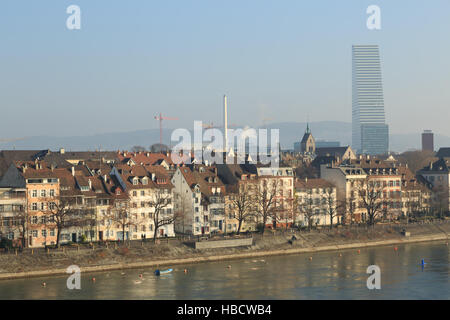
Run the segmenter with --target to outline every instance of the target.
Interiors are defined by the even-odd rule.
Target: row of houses
[[[292,167],[281,165],[275,169],[249,160],[242,164],[207,164],[197,161],[187,164],[175,164],[169,154],[142,152],[65,152],[62,148],[59,152],[43,151],[0,151],[0,226],[1,238],[6,238],[21,246],[36,247],[68,242],[117,240],[172,237],[177,233],[197,235],[243,231],[255,231],[259,228],[285,228],[295,225],[300,226],[325,225],[367,221],[375,211],[378,218],[393,219],[411,214],[416,211],[431,210],[437,201],[445,213],[449,208],[448,193],[449,173],[446,160],[442,159],[425,168],[417,176],[406,167],[378,159],[348,159],[339,163],[331,163],[320,165],[320,178],[296,178]]]

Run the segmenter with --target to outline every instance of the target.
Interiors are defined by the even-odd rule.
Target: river
[[[450,299],[449,266],[449,246],[444,242],[421,243],[398,245],[396,250],[391,246],[362,248],[359,254],[357,249],[328,252],[267,257],[263,258],[202,263],[198,264],[174,266],[173,273],[157,277],[153,273],[154,269],[131,269],[98,273],[82,274],[81,290],[68,290],[66,284],[67,276],[10,280],[0,281],[0,299],[446,299]],[[365,272],[369,265],[378,265],[381,271],[381,289],[368,290],[366,283],[369,274]],[[426,263],[423,269],[420,263],[423,258]],[[46,282],[46,287],[41,286],[42,282]],[[143,274],[143,279],[139,279],[139,274]],[[189,272],[184,273],[185,267]]]

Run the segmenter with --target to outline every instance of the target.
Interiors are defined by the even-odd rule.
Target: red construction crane
[[[160,112],[159,115],[155,116],[154,118],[157,120],[159,120],[160,138],[160,144],[162,144],[162,134],[163,136],[162,129],[162,120],[179,120],[178,118],[170,117],[164,117]]]

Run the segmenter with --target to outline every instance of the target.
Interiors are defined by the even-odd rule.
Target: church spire
[[[305,133],[307,134],[311,133],[309,127],[309,122],[307,122],[307,127]]]

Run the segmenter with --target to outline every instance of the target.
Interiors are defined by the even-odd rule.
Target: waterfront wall
[[[237,259],[253,258],[278,255],[308,253],[326,251],[351,249],[389,245],[395,245],[419,242],[436,241],[448,240],[448,234],[444,233],[396,239],[374,241],[340,244],[301,248],[296,248],[276,250],[265,250],[253,252],[238,253],[223,255],[203,256],[190,258],[176,259],[165,259],[142,262],[130,263],[121,263],[101,266],[81,267],[81,272],[85,273],[107,271],[137,268],[143,268],[176,265],[182,265],[205,262],[218,261]],[[21,278],[36,277],[59,275],[68,275],[65,269],[55,269],[51,270],[46,270],[11,273],[0,273],[0,280]]]
[[[243,238],[241,239],[217,240],[209,241],[201,241],[195,242],[194,247],[196,249],[211,249],[220,248],[233,247],[250,246],[254,243],[252,238]]]

